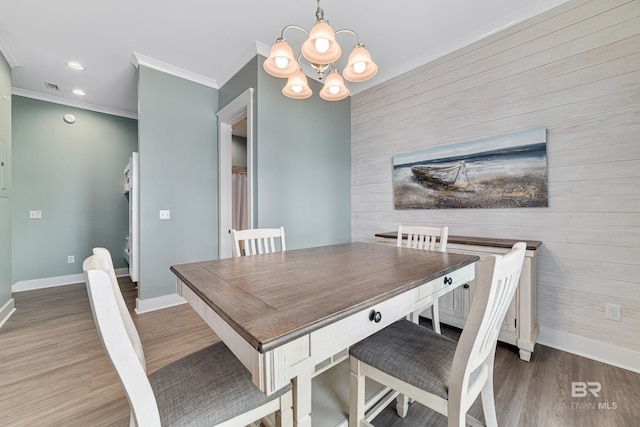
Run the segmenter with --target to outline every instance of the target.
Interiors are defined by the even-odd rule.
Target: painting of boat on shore
[[[546,128],[537,129],[422,151],[393,156],[393,169],[394,209],[496,208],[548,207],[547,175]]]

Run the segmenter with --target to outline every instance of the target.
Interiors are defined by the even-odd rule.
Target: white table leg
[[[312,376],[310,372],[306,374],[306,372],[295,377],[293,381],[293,392],[294,400],[293,404],[294,412],[294,426],[299,427],[311,427],[312,391]]]

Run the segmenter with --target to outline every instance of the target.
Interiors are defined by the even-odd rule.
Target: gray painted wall
[[[257,72],[258,57],[256,56],[243,67],[227,82],[219,89],[219,100],[218,109],[219,111],[240,95],[247,89],[251,87],[255,89],[258,87]],[[254,91],[254,102],[256,102],[256,94]],[[254,133],[257,128],[254,126]]]
[[[175,293],[175,278],[169,269],[171,265],[218,258],[218,246],[217,119],[215,114],[218,110],[218,91],[144,66],[140,66],[138,92],[139,116],[140,190],[140,266],[139,299],[147,299]],[[171,210],[171,219],[159,221],[159,210]]]
[[[350,179],[350,98],[337,102],[327,102],[317,96],[322,84],[309,79],[314,95],[306,100],[292,100],[282,95],[281,90],[286,81],[268,75],[262,68],[263,57],[257,56],[244,67],[226,84],[220,89],[220,108],[227,104],[250,87],[254,87],[255,118],[254,125],[254,179],[256,227],[268,227],[285,226],[288,249],[292,249],[346,242],[351,240]]]
[[[112,252],[116,268],[127,267],[122,254],[128,232],[128,207],[123,191],[123,170],[131,153],[137,149],[137,121],[129,119],[13,95],[13,167],[12,282],[82,273],[82,262],[94,246],[104,246]],[[28,218],[28,210],[42,210],[42,220],[32,220]],[[76,122],[70,125],[62,121],[65,113],[75,114]],[[75,255],[75,264],[67,264],[67,255]]]
[[[127,266],[120,255],[127,232],[127,202],[122,192],[122,170],[131,152],[137,150],[140,154],[140,300],[175,293],[175,279],[169,270],[170,265],[218,257],[217,111],[219,99],[226,104],[249,87],[256,87],[256,204],[259,213],[256,227],[282,225],[287,228],[287,238],[290,249],[350,241],[350,101],[330,103],[315,97],[304,101],[289,100],[280,93],[283,81],[267,75],[262,69],[263,58],[256,57],[219,91],[142,66],[139,70],[139,120],[131,120],[21,97],[14,97],[15,188],[20,195],[13,205],[13,282],[80,273],[82,261],[94,246],[105,246],[111,250],[117,268]],[[62,115],[70,112],[77,116],[76,124],[70,126],[62,121]],[[28,220],[28,210],[43,210],[43,220]],[[160,209],[171,209],[171,220],[159,221]],[[66,264],[67,255],[76,255],[76,264]],[[321,84],[311,82],[316,95]],[[27,254],[38,260],[27,264]]]
[[[4,163],[4,170],[0,171],[3,175],[5,191],[0,188],[0,309],[11,299],[11,218],[11,206],[12,200],[10,180],[11,178],[11,143],[12,139],[11,130],[11,117],[12,113],[10,97],[11,95],[11,71],[10,67],[2,54],[0,54],[0,150],[3,150],[0,154]]]
[[[322,84],[308,79],[314,94],[305,100],[293,100],[282,95],[281,91],[286,81],[268,75],[262,68],[263,57],[259,57],[258,65],[257,132],[257,183],[258,227],[269,227],[283,225],[286,231],[288,249],[318,246],[351,241],[351,201],[350,197],[351,167],[350,98],[336,102],[323,101],[318,95]]]

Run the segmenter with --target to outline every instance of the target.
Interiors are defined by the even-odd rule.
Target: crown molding
[[[270,54],[271,47],[262,43],[258,41],[255,41],[257,54],[259,54],[265,57],[265,58],[269,56]]]
[[[86,103],[71,100],[46,94],[44,94],[28,90],[12,87],[12,94],[15,95],[68,106],[92,111],[112,115],[134,119],[138,119],[137,113]]]
[[[556,7],[567,2],[569,0],[547,0],[537,2],[529,7],[523,9],[495,23],[490,27],[485,27],[478,30],[454,41],[417,57],[413,60],[395,68],[379,73],[374,79],[364,82],[359,83],[350,90],[352,96],[377,85],[392,79],[462,48],[470,45],[486,38]]]
[[[10,67],[14,68],[18,66],[18,63],[4,36],[0,30],[0,51],[7,61]]]
[[[215,80],[205,76],[192,72],[156,59],[133,51],[130,60],[130,62],[137,68],[141,65],[190,81],[209,87],[216,89],[220,87]]]

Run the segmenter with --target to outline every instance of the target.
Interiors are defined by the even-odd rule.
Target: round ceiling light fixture
[[[72,114],[65,114],[63,117],[64,122],[71,124],[75,123],[76,119],[76,117]]]

